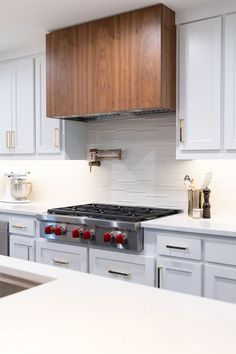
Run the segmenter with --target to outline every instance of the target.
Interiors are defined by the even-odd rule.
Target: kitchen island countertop
[[[121,354],[227,354],[236,354],[235,330],[236,326],[236,305],[172,292],[82,273],[0,256],[0,264],[1,272],[11,273],[17,276],[25,276],[30,273],[31,280],[37,281],[40,277],[45,276],[54,280],[40,286],[0,299],[0,326],[1,352],[5,354],[63,354]]]

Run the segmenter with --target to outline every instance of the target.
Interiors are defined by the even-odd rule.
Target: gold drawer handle
[[[10,142],[11,148],[15,149],[15,131],[11,131],[10,140]]]
[[[51,262],[54,263],[64,265],[68,265],[69,263],[69,261],[64,261],[56,259],[51,259]]]
[[[12,228],[19,229],[25,229],[28,227],[25,225],[12,225]]]
[[[59,136],[59,128],[54,128],[54,146],[55,148],[59,148],[59,145],[57,141],[57,136]]]
[[[6,146],[9,150],[11,148],[10,139],[10,131],[6,131]]]

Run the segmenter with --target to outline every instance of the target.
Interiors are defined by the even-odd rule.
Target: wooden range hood
[[[124,115],[140,115],[150,113],[166,112],[175,110],[176,76],[176,39],[175,16],[174,12],[162,4],[157,5],[86,23],[49,33],[46,37],[47,83],[47,116],[54,118],[64,118],[82,120],[87,120]]]

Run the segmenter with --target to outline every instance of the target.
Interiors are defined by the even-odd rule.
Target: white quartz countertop
[[[33,202],[22,204],[6,203],[0,202],[0,213],[4,213],[17,214],[22,215],[35,216],[42,213],[47,211],[50,208],[62,206],[57,203],[53,202],[42,203],[38,202]],[[67,204],[70,205],[70,203]]]
[[[169,216],[157,219],[146,221],[141,223],[142,227],[147,228],[162,230],[181,231],[192,233],[196,233],[214,235],[233,237],[236,237],[236,217],[233,215],[216,215],[209,219],[194,219],[183,213]]]
[[[181,231],[195,233],[226,236],[232,237],[236,237],[236,219],[234,215],[225,215],[221,214],[215,215],[210,219],[194,219],[183,213],[160,218],[147,221],[141,223],[141,226],[145,228],[164,230],[177,231]],[[47,212],[48,208],[61,207],[61,203],[49,202],[49,201],[45,203],[41,202],[34,202],[23,204],[18,204],[4,203],[0,202],[0,214],[4,213],[30,216],[34,217],[38,215]],[[74,203],[68,202],[67,205],[71,205]]]
[[[30,271],[30,278],[36,280],[43,276],[51,277],[55,280],[31,289],[0,299],[0,325],[1,353],[8,354],[96,354],[227,354],[236,354],[235,330],[236,326],[236,305],[157,289],[77,272],[64,270],[48,266],[0,256],[0,272],[7,272],[19,276],[27,276]]]

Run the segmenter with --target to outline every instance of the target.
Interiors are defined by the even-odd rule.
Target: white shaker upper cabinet
[[[186,24],[180,26],[179,39],[179,106],[178,125],[180,132],[179,141],[179,148],[180,152],[189,151],[209,151],[221,149],[221,26],[221,18],[216,18],[212,19]]]
[[[11,121],[12,108],[11,95],[12,88],[11,83],[11,64],[7,63],[2,63],[0,66],[0,154],[10,154],[10,141]]]
[[[225,129],[225,133],[224,146],[226,150],[236,150],[236,14],[225,16],[225,100],[224,111]]]
[[[53,154],[61,152],[61,137],[60,120],[58,119],[47,118],[46,113],[46,60],[45,53],[41,55],[36,57],[35,61],[36,91],[36,141],[37,153],[42,154]]]
[[[34,105],[34,58],[25,58],[12,62],[12,121],[11,144],[12,148],[10,152],[18,154],[31,154],[35,152],[35,145],[34,126],[35,122]]]

